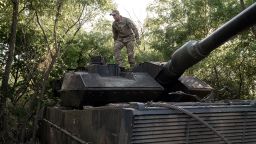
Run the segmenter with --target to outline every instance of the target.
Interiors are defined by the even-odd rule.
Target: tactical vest
[[[132,28],[131,26],[133,25],[128,23],[131,23],[131,20],[127,19],[129,18],[122,17],[122,20],[120,22],[116,22],[116,20],[113,24],[114,28],[116,29],[118,33],[118,37],[121,38],[123,38],[133,35]]]

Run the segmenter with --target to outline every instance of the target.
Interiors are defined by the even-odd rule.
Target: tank
[[[61,102],[60,106],[50,107],[45,108],[41,117],[39,131],[39,139],[41,144],[153,144],[169,144],[198,143],[203,144],[230,143],[256,143],[256,106],[254,101],[237,101],[219,102],[201,101],[206,97],[210,96],[213,88],[203,81],[193,76],[188,76],[182,75],[185,71],[205,58],[215,49],[240,32],[253,26],[256,22],[256,2],[219,28],[210,35],[199,41],[190,41],[185,44],[174,52],[168,62],[146,62],[136,65],[133,70],[129,71],[124,70],[115,64],[105,64],[101,57],[97,57],[93,58],[91,64],[87,66],[84,70],[76,70],[66,73],[63,79],[61,88],[59,91]]]

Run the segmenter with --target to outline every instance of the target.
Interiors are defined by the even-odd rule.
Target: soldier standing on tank
[[[134,66],[135,62],[134,53],[135,41],[136,39],[137,44],[140,45],[139,33],[134,23],[128,18],[121,16],[118,10],[113,10],[111,14],[109,15],[113,16],[114,20],[113,25],[112,23],[112,28],[114,43],[114,50],[115,60],[118,65],[122,67],[121,49],[125,46],[127,50],[128,57],[128,61],[130,65],[131,69]]]

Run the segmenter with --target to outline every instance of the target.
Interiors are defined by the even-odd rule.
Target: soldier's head
[[[120,14],[118,10],[112,10],[111,14],[110,12],[111,17],[112,15],[114,19],[118,21],[119,19],[120,21],[120,16],[121,18]]]

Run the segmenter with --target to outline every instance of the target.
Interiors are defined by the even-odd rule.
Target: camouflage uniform
[[[122,66],[121,49],[125,46],[127,50],[129,65],[130,63],[130,67],[133,67],[135,63],[134,53],[135,41],[139,41],[139,36],[138,31],[134,23],[129,19],[125,17],[121,17],[121,20],[117,22],[118,21],[114,21],[112,25],[112,29],[114,41],[114,51],[116,63]]]

